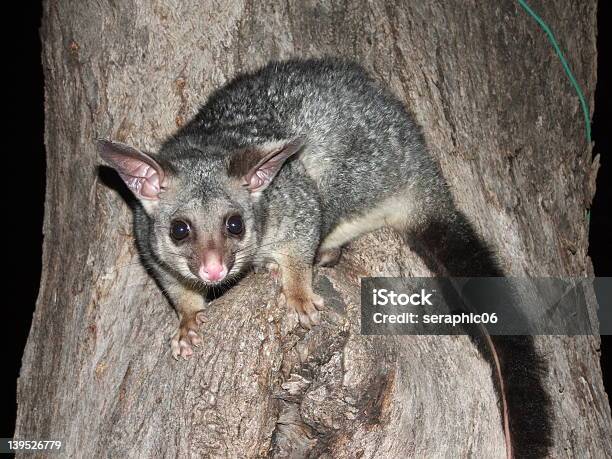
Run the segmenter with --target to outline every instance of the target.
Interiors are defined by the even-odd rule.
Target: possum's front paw
[[[285,296],[287,304],[287,306],[293,308],[297,314],[301,326],[306,329],[310,329],[314,326],[320,324],[320,315],[318,309],[322,308],[324,303],[322,298],[313,293],[309,295],[308,294],[296,296]]]
[[[202,339],[198,331],[198,326],[199,322],[197,318],[197,314],[192,316],[183,318],[177,331],[171,341],[171,348],[173,357],[178,360],[179,356],[186,360],[194,353],[192,346],[198,346],[202,343]]]

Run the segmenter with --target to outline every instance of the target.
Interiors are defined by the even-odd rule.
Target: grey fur
[[[193,252],[173,243],[169,235],[170,221],[178,216],[191,222],[197,234],[215,235],[221,231],[222,217],[235,208],[246,221],[245,238],[231,248],[236,260],[228,278],[238,275],[253,266],[297,262],[312,267],[317,247],[322,253],[337,250],[359,235],[385,225],[392,226],[407,237],[418,239],[418,229],[442,220],[450,225],[458,215],[437,163],[429,156],[418,127],[401,102],[354,63],[331,59],[274,62],[253,73],[241,75],[213,93],[192,120],[164,144],[155,158],[170,179],[157,206],[143,200],[144,209],[136,209],[136,236],[142,257],[182,315],[180,301],[169,286],[180,283],[191,289],[206,288],[193,270]],[[269,187],[261,193],[249,193],[230,173],[232,160],[246,151],[271,150],[297,140],[303,144],[298,154],[287,161]]]
[[[307,328],[317,323],[320,300],[311,289],[311,272],[317,248],[321,254],[337,252],[344,244],[366,232],[388,225],[399,231],[438,272],[454,276],[503,276],[486,244],[480,239],[465,216],[457,210],[438,165],[427,152],[420,130],[401,102],[373,79],[358,65],[333,59],[276,61],[253,73],[241,75],[213,93],[191,121],[164,144],[154,160],[141,166],[149,175],[156,164],[160,164],[168,178],[157,201],[142,200],[143,207],[136,209],[135,223],[137,243],[143,258],[174,304],[182,321],[172,344],[174,356],[188,357],[198,340],[194,317],[204,303],[188,292],[208,287],[194,273],[193,263],[205,238],[220,237],[233,266],[228,279],[255,266],[279,265],[286,297],[299,314],[301,324]],[[548,445],[548,400],[537,373],[542,369],[529,337],[491,337],[495,347],[482,355],[498,354],[507,373],[524,372],[506,385],[511,423],[504,428],[518,438],[515,451],[545,455]],[[243,186],[244,177],[235,174],[252,155],[254,164],[265,153],[299,141],[300,151],[288,159],[266,190],[253,193]],[[175,244],[169,236],[170,221],[178,216],[191,221],[195,234],[188,244]],[[243,215],[246,226],[243,239],[237,240],[223,236],[224,217],[233,211]],[[112,160],[112,146],[101,147],[102,155],[120,170],[122,161]],[[131,177],[124,169],[122,177]],[[528,361],[519,360],[533,354]]]
[[[451,200],[437,165],[427,152],[419,129],[402,104],[391,94],[368,76],[362,68],[352,63],[325,59],[304,61],[298,60],[270,64],[255,73],[241,76],[214,93],[196,116],[160,153],[160,157],[174,157],[175,153],[196,144],[201,149],[209,145],[222,145],[230,151],[234,148],[266,142],[301,137],[306,139],[306,146],[300,157],[309,175],[316,183],[320,195],[324,237],[340,220],[365,212],[381,201],[408,187],[418,195],[422,211]]]

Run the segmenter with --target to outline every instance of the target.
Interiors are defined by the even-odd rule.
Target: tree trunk
[[[438,2],[290,0],[286,2],[226,1],[175,2],[168,0],[104,2],[47,0],[42,30],[46,96],[47,187],[42,285],[19,379],[16,439],[62,439],[66,456],[109,457],[252,457],[261,456],[390,457],[504,457],[504,438],[490,370],[467,337],[409,336],[362,336],[359,331],[359,277],[371,275],[429,275],[423,263],[390,231],[380,231],[354,242],[336,269],[320,269],[315,283],[328,302],[322,325],[307,334],[287,318],[275,284],[266,274],[252,275],[209,306],[202,330],[205,342],[189,362],[172,360],[168,343],[177,318],[139,262],[132,237],[131,214],[118,193],[101,182],[93,139],[110,138],[152,150],[194,113],[210,91],[241,71],[287,56],[344,55],[362,63],[411,107],[462,208],[497,251],[510,274],[593,276],[587,252],[588,221],[584,215],[592,197],[594,172],[577,97],[544,34],[515,2]],[[536,341],[551,366],[545,380],[554,408],[554,457],[612,456],[612,422],[599,366],[599,337],[541,337]],[[556,33],[592,106],[596,72],[596,1],[531,1]]]

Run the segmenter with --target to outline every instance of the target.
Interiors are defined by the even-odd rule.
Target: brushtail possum
[[[253,267],[267,267],[278,272],[287,304],[297,312],[301,325],[307,329],[317,324],[323,301],[312,288],[312,267],[315,262],[332,266],[338,259],[345,243],[385,225],[397,230],[437,273],[450,276],[495,277],[504,275],[488,247],[454,203],[439,166],[428,153],[418,126],[401,102],[356,64],[331,59],[276,61],[252,73],[240,75],[213,93],[196,115],[153,156],[126,145],[104,140],[97,141],[99,153],[119,174],[141,205],[135,208],[135,235],[141,255],[178,312],[180,324],[170,344],[174,357],[188,358],[202,339],[198,331],[198,314],[205,306],[203,290],[225,283]],[[487,336],[492,349],[486,353],[498,383],[509,457],[537,457],[545,455],[550,444],[549,401],[541,380],[542,364],[530,336]]]

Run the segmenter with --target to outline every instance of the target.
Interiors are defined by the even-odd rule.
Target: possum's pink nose
[[[211,261],[201,265],[198,273],[200,277],[205,281],[219,281],[223,279],[227,274],[227,268],[222,264],[216,261]]]

